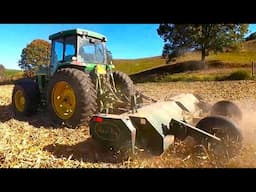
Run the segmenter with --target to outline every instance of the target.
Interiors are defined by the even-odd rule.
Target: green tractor
[[[48,108],[50,118],[55,126],[59,126],[63,124],[69,127],[74,128],[78,126],[87,124],[93,115],[98,112],[120,114],[132,107],[134,92],[134,86],[132,80],[125,73],[118,71],[113,71],[114,67],[112,63],[112,57],[106,46],[107,38],[99,33],[81,29],[73,29],[59,32],[49,36],[51,43],[51,52],[50,67],[46,66],[42,69],[38,70],[35,77],[30,79],[22,79],[15,82],[12,97],[12,101],[14,113],[18,117],[31,115],[44,106]]]

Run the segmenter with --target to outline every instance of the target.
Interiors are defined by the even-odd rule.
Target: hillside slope
[[[157,57],[153,57],[138,59],[115,59],[113,60],[113,64],[115,65],[117,70],[122,71],[128,74],[132,74],[146,70],[158,67],[162,65],[166,65],[166,63],[165,59],[161,58],[161,56],[155,56]]]
[[[177,60],[166,65],[166,61],[160,56],[138,59],[128,60],[121,60],[117,59],[112,62],[116,65],[116,69],[124,72],[128,74],[137,74],[142,72],[147,73],[151,73],[146,71],[154,71],[161,67],[160,71],[172,69],[174,67],[169,66],[182,63],[184,65],[191,65],[185,63],[190,62],[199,62],[201,58],[200,52],[190,52],[176,59]],[[252,41],[247,41],[242,44],[242,48],[238,51],[220,53],[216,54],[212,53],[206,58],[206,63],[210,64],[212,67],[219,66],[226,67],[230,68],[230,67],[234,68],[239,67],[250,67],[252,62],[256,60],[256,40],[250,40]]]

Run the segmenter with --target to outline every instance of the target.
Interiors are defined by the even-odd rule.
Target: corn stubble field
[[[0,86],[0,167],[15,168],[74,168],[78,167],[87,168],[166,168],[195,168],[208,167],[212,168],[223,167],[256,167],[256,144],[255,140],[256,136],[256,81],[234,81],[216,82],[183,82],[157,83],[151,83],[137,84],[136,87],[145,94],[159,100],[162,100],[171,94],[186,93],[192,93],[199,94],[208,102],[213,103],[222,99],[227,99],[233,101],[239,105],[243,112],[244,118],[240,126],[244,136],[244,145],[241,151],[237,151],[238,155],[232,159],[216,161],[211,155],[204,152],[198,148],[198,146],[191,145],[189,141],[182,142],[178,141],[160,156],[154,156],[142,151],[136,151],[137,154],[128,156],[103,150],[90,139],[88,127],[84,126],[77,129],[59,128],[52,128],[48,119],[47,112],[42,111],[38,112],[35,116],[18,120],[13,118],[11,107],[11,97],[13,85],[4,85]]]

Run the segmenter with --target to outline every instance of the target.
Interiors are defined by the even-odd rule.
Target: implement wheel
[[[235,121],[236,122],[238,122],[242,120],[242,113],[238,106],[234,103],[230,101],[223,100],[218,102],[213,105],[210,112],[211,116],[214,116],[219,115],[227,117]]]
[[[221,140],[220,142],[204,137],[199,137],[197,138],[206,148],[209,151],[218,159],[227,159],[231,158],[237,154],[241,148],[242,146],[242,136],[238,128],[230,119],[220,116],[209,116],[205,118],[200,120],[196,126],[196,127],[205,131],[220,138]]]

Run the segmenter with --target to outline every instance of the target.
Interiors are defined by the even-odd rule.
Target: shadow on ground
[[[10,104],[8,105],[0,105],[0,122],[4,123],[4,122],[8,121],[13,118],[14,119],[25,122],[27,122],[31,125],[38,128],[42,126],[47,128],[48,127],[52,127],[52,125],[50,122],[48,114],[46,111],[39,111],[35,114],[32,115],[28,117],[18,117],[14,115],[12,109],[12,105]]]
[[[127,159],[127,155],[118,153],[115,153],[102,147],[95,142],[94,142],[92,138],[89,138],[84,141],[74,145],[53,144],[44,147],[44,151],[45,150],[53,154],[55,157],[60,158],[64,157],[69,158],[71,157],[72,160],[76,160],[85,162],[98,163],[103,163],[101,162],[110,163],[120,163],[126,159]]]

